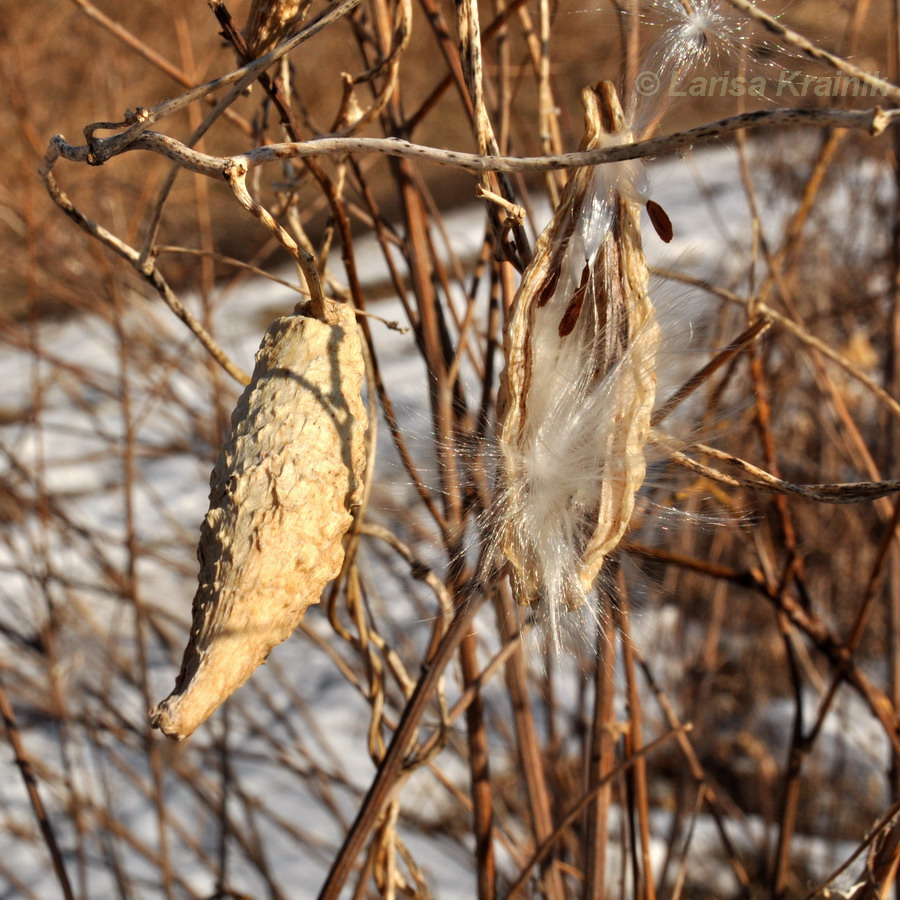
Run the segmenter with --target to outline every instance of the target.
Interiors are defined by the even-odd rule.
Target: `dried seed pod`
[[[520,603],[546,601],[553,624],[560,611],[583,603],[605,559],[625,534],[645,472],[644,447],[649,430],[656,383],[655,364],[659,333],[648,291],[648,274],[640,239],[639,163],[629,162],[573,171],[552,220],[537,241],[534,258],[522,278],[505,331],[506,366],[500,378],[499,415],[500,474],[496,501],[497,513],[496,544],[509,566]],[[586,134],[582,146],[587,149],[631,140],[613,85],[605,82],[584,92]]]
[[[287,36],[291,28],[298,19],[303,4],[302,0],[252,0],[244,35],[250,54],[255,57],[261,56],[273,49],[282,40]]]
[[[353,309],[328,301],[325,322],[301,313],[274,321],[262,341],[251,382],[244,391],[232,415],[232,428],[211,475],[210,508],[201,528],[199,586],[193,602],[191,635],[173,693],[150,712],[151,724],[178,741],[188,736],[263,664],[271,649],[290,635],[309,606],[318,602],[325,585],[338,574],[344,558],[343,538],[352,522],[351,507],[359,500],[366,462],[364,441],[367,419],[361,396],[364,367]]]

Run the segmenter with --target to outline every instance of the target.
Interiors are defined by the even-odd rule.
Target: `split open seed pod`
[[[327,583],[339,573],[344,557],[343,539],[352,522],[352,507],[358,502],[364,479],[366,414],[361,397],[364,366],[353,308],[327,301],[323,321],[299,311],[272,324],[262,341],[251,380],[232,414],[232,428],[211,474],[210,509],[201,527],[199,584],[193,603],[191,633],[174,691],[150,712],[151,724],[176,741],[191,735],[265,661],[270,651],[290,635],[309,606],[318,602]]]
[[[554,613],[583,603],[606,558],[624,536],[645,471],[644,451],[656,389],[655,365],[659,334],[648,289],[649,278],[640,238],[640,163],[628,162],[573,170],[552,220],[540,236],[513,303],[504,336],[506,366],[500,378],[498,439],[501,457],[496,503],[496,543],[509,568],[519,602],[530,604],[546,600]],[[583,92],[586,127],[583,150],[631,141],[614,87],[606,81]]]

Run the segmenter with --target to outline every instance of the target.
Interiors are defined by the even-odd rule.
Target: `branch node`
[[[875,108],[872,112],[871,122],[869,128],[869,132],[871,136],[876,137],[880,136],[890,124],[891,120],[883,108],[879,106]]]

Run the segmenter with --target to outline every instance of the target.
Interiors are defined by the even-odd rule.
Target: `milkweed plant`
[[[4,825],[0,877],[39,896],[53,877],[65,896],[166,896],[603,897],[886,896],[896,877],[900,751],[900,583],[896,542],[900,292],[896,191],[897,72],[869,61],[900,58],[900,24],[877,28],[868,4],[852,3],[811,39],[805,5],[726,0],[624,0],[601,7],[395,0],[252,1],[242,30],[222,0],[211,0],[206,33],[174,14],[181,42],[207,40],[205,76],[189,77],[120,24],[79,0],[91,19],[182,86],[170,100],[122,95],[125,112],[85,126],[83,144],[52,137],[39,170],[50,199],[106,252],[87,314],[111,322],[118,362],[98,395],[92,357],[72,363],[48,325],[9,325],[11,353],[72,387],[41,397],[29,419],[33,443],[1,438],[11,496],[34,496],[3,563],[29,586],[1,625],[13,661],[0,683],[7,738],[23,780]],[[84,462],[116,461],[121,537],[103,506],[54,488],[53,468],[73,462],[52,440],[60,415],[102,443]],[[199,468],[211,469],[208,512],[199,529],[172,482],[152,483],[159,457],[195,487]],[[103,184],[117,172],[141,181],[136,208]],[[196,229],[172,215],[187,179],[195,186]],[[194,264],[218,275],[195,296],[183,271]],[[205,440],[188,440],[205,402]],[[63,186],[87,175],[96,193]]]

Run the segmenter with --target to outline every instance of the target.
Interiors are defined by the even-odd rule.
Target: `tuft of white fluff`
[[[519,603],[542,606],[555,634],[562,614],[585,603],[603,564],[628,529],[636,492],[645,477],[644,451],[656,386],[655,363],[659,334],[648,292],[649,279],[640,241],[638,193],[632,165],[573,172],[556,213],[537,242],[534,259],[523,276],[505,332],[506,367],[501,375],[498,440],[501,459],[495,506],[497,552],[505,558]],[[585,93],[587,132],[583,146],[599,146],[628,138],[613,86],[605,82]]]
[[[736,10],[723,0],[644,0],[640,5],[640,17],[650,28],[651,38],[643,53],[640,65],[641,72],[656,75],[657,90],[647,92],[637,83],[628,106],[632,113],[632,131],[639,138],[651,131],[674,96],[683,96],[696,76],[707,79],[700,87],[701,91],[717,91],[716,96],[726,96],[720,87],[714,88],[710,78],[727,79],[743,76],[745,89],[748,81],[762,75],[764,80],[777,77],[782,67],[775,59],[785,57],[785,48],[774,44],[770,37],[754,32]]]

